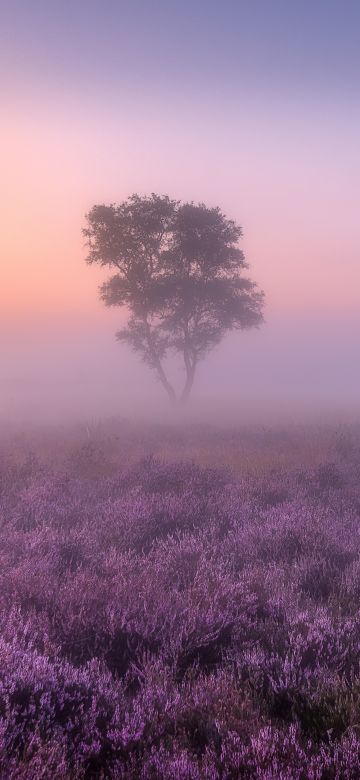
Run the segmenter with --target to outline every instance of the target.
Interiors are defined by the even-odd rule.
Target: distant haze
[[[168,194],[172,197],[217,205],[244,227],[243,247],[253,277],[266,294],[265,325],[257,332],[232,334],[202,365],[194,392],[193,409],[232,410],[240,415],[298,409],[359,411],[360,363],[360,247],[358,206],[360,197],[359,7],[354,3],[236,3],[104,2],[50,4],[36,0],[28,5],[16,0],[2,9],[2,50],[0,55],[2,148],[1,153],[0,418],[49,419],[160,412],[168,403],[147,368],[113,338],[124,313],[106,310],[98,299],[98,286],[108,273],[86,266],[81,230],[86,212],[95,203],[121,200],[133,192]]]

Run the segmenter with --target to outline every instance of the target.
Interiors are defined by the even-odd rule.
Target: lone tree
[[[263,294],[252,281],[241,274],[248,267],[238,243],[243,231],[235,222],[226,218],[219,208],[207,208],[204,204],[184,203],[154,194],[146,198],[135,194],[120,204],[95,205],[87,215],[87,226],[83,231],[88,247],[87,263],[110,267],[114,273],[101,287],[100,294],[105,305],[126,307],[129,312],[128,325],[117,332],[116,339],[129,344],[156,373],[171,401],[175,401],[177,396],[165,373],[164,360],[170,352],[181,354],[185,369],[185,382],[178,400],[186,401],[190,393],[199,361],[232,329],[247,329],[262,323]]]

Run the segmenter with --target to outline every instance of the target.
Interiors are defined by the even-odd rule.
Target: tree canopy
[[[233,220],[226,218],[219,208],[208,208],[204,204],[184,203],[154,194],[144,197],[134,194],[120,204],[95,205],[86,216],[87,225],[83,232],[88,246],[87,263],[109,267],[114,272],[101,288],[101,298],[107,306],[126,307],[129,313],[128,324],[117,332],[117,339],[130,345],[156,373],[171,400],[176,400],[176,393],[165,372],[164,361],[171,352],[181,355],[185,369],[185,382],[178,398],[184,402],[190,393],[199,361],[232,329],[247,329],[262,324],[263,294],[251,280],[242,274],[247,268],[243,252],[238,245],[243,230]]]

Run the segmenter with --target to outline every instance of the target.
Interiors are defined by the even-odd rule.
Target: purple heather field
[[[360,780],[360,0],[0,0],[0,780]]]
[[[114,421],[85,427],[3,429],[0,449],[1,575],[0,703],[1,779],[34,780],[128,779],[133,780],[211,780],[245,778],[261,780],[355,780],[360,777],[360,675],[359,671],[360,597],[360,430],[357,426],[217,429],[208,425],[176,427]]]

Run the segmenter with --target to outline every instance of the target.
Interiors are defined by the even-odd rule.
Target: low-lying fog
[[[279,318],[266,323],[257,332],[233,333],[200,365],[192,396],[186,409],[175,414],[223,423],[249,421],[260,422],[334,416],[350,418],[359,414],[360,352],[355,323],[351,321],[294,321]],[[15,331],[3,331],[1,338],[1,399],[0,420],[24,422],[63,422],[106,417],[114,415],[170,420],[175,416],[163,391],[150,370],[129,350],[115,341],[116,313],[109,318],[104,310],[103,319],[86,327],[81,322],[54,327],[20,328]],[[180,386],[183,379],[181,368],[174,365],[169,367],[175,385]]]

